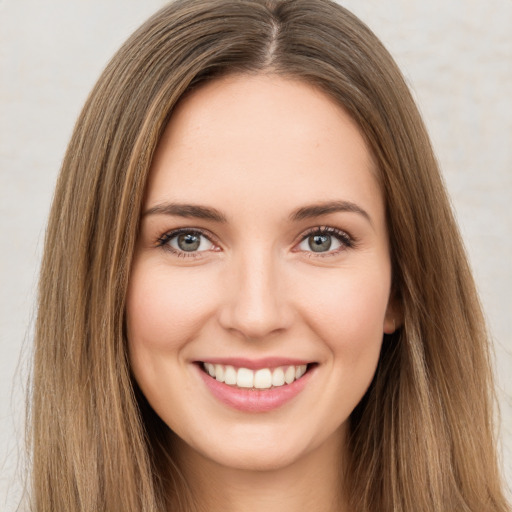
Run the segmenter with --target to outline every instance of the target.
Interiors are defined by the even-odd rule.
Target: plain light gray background
[[[131,32],[149,15],[167,2],[161,0],[0,0],[0,387],[0,510],[14,510],[21,490],[18,454],[23,454],[23,406],[31,339],[30,328],[44,229],[57,173],[75,120],[88,93],[109,58]],[[508,481],[512,482],[512,213],[512,4],[511,0],[341,0],[380,36],[400,65],[424,114],[467,246],[495,344],[497,372],[502,413],[503,458]]]

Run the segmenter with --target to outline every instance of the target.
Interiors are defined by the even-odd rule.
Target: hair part
[[[338,102],[356,120],[375,158],[386,205],[393,270],[393,290],[402,310],[403,323],[396,333],[385,337],[379,365],[369,390],[350,418],[349,458],[344,481],[354,512],[507,511],[496,461],[493,384],[484,321],[467,260],[423,122],[396,64],[372,32],[348,11],[330,0],[178,0],[158,12],[136,31],[110,62],[90,95],[76,125],[61,169],[49,221],[40,279],[30,429],[33,452],[33,502],[37,512],[119,510],[134,512],[163,510],[173,504],[180,512],[194,509],[168,443],[167,428],[148,405],[131,376],[126,343],[124,309],[130,271],[148,173],[156,147],[177,103],[187,92],[227,74],[268,73],[313,84]]]

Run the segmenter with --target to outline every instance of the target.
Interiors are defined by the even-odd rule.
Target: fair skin
[[[127,300],[127,328],[131,366],[137,382],[154,410],[176,434],[177,457],[201,510],[218,511],[316,511],[345,510],[340,486],[347,420],[369,386],[377,366],[383,335],[394,330],[395,311],[390,300],[391,268],[383,198],[377,181],[374,161],[355,123],[333,100],[307,84],[270,75],[232,76],[206,84],[190,94],[177,107],[160,143],[151,168]],[[226,384],[228,365],[240,380]],[[263,380],[248,385],[237,371],[245,367],[245,378]],[[296,375],[283,384],[282,375],[292,367]]]

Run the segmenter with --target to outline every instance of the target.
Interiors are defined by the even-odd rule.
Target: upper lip
[[[211,358],[206,358],[197,362],[216,364],[229,365],[239,368],[245,368],[255,370],[263,368],[274,368],[284,366],[297,366],[309,364],[313,362],[309,360],[285,357],[269,357],[254,359],[235,357],[224,358],[220,357],[215,357]]]

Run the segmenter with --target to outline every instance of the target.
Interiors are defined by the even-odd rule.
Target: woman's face
[[[181,439],[185,450],[207,461],[234,468],[269,469],[288,465],[316,452],[327,453],[341,441],[349,415],[367,390],[375,371],[384,333],[392,331],[394,322],[390,298],[391,269],[383,198],[377,181],[375,165],[356,124],[332,99],[306,84],[273,76],[234,76],[207,84],[189,95],[177,108],[160,143],[150,173],[139,238],[132,269],[127,304],[127,327],[130,359],[135,379],[156,413]]]

